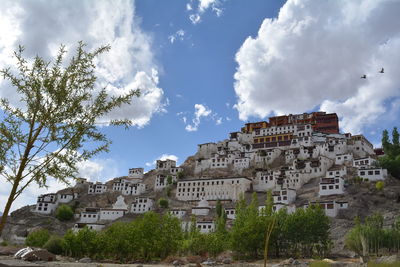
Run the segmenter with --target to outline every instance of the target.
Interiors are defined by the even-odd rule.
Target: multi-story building
[[[233,177],[231,178],[213,178],[191,179],[178,181],[177,184],[176,196],[178,200],[188,201],[192,201],[204,199],[211,200],[219,200],[230,199],[234,201],[238,199],[240,194],[245,192],[249,190],[251,185],[251,179],[244,177]]]
[[[156,169],[159,170],[169,170],[176,167],[176,162],[175,160],[167,159],[165,160],[157,160],[156,163]]]
[[[321,180],[319,186],[319,195],[321,196],[330,195],[334,195],[343,194],[344,192],[344,179],[341,177],[338,177],[334,178],[321,178]]]
[[[149,211],[153,209],[153,203],[154,203],[153,199],[146,197],[136,197],[134,201],[131,206],[131,212],[137,214],[141,214]]]
[[[43,214],[49,214],[53,213],[56,209],[58,205],[57,202],[57,194],[53,193],[48,194],[40,195],[37,200],[37,203],[35,208],[35,212]]]
[[[97,183],[89,183],[88,190],[88,194],[102,194],[106,192],[107,190],[107,185],[100,182],[95,182]]]
[[[130,168],[129,171],[128,177],[131,178],[133,178],[141,180],[143,177],[144,173],[144,169],[142,168]]]
[[[363,169],[358,169],[357,173],[359,177],[370,180],[371,181],[377,181],[386,179],[388,174],[386,169],[378,168],[361,168]]]

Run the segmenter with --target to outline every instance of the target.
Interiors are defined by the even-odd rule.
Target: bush
[[[160,207],[165,209],[166,207],[167,209],[169,205],[168,200],[164,199],[165,198],[160,198],[159,201],[159,205]]]
[[[60,220],[61,221],[68,221],[72,219],[74,215],[74,213],[71,207],[67,205],[61,205],[57,208],[56,213],[56,218]]]
[[[48,230],[44,229],[41,229],[30,232],[25,241],[25,243],[27,246],[38,247],[43,247],[45,243],[49,240],[50,236]]]
[[[3,240],[0,244],[0,246],[8,246],[8,242],[5,240]]]
[[[47,249],[50,252],[57,255],[61,255],[64,251],[63,246],[64,246],[63,243],[64,243],[62,238],[58,236],[51,236],[48,241],[44,244],[43,248]]]
[[[375,186],[378,191],[382,191],[383,190],[385,185],[383,181],[378,181],[375,185]]]

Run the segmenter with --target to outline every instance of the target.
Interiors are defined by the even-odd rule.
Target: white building
[[[122,193],[122,195],[139,195],[145,192],[146,190],[146,185],[142,183],[139,183],[136,179],[128,178],[119,178],[114,180],[113,185],[113,189],[114,191],[118,191]]]
[[[103,220],[108,221],[113,221],[124,216],[127,210],[125,209],[104,208],[103,208],[100,211],[100,217],[99,219],[103,221]]]
[[[322,178],[319,185],[319,194],[320,196],[331,195],[343,194],[344,192],[344,179],[341,177],[338,177],[334,178]]]
[[[296,206],[293,204],[287,204],[279,202],[273,204],[273,211],[276,212],[280,211],[282,209],[286,209],[286,212],[289,214],[291,214],[295,212],[296,210]],[[265,208],[265,205],[263,205],[258,207],[259,212],[263,212]]]
[[[173,216],[179,218],[177,219],[181,219],[186,215],[187,211],[183,209],[171,209],[168,213]]]
[[[289,188],[285,189],[283,189],[276,191],[273,192],[273,197],[274,203],[276,203],[291,204],[296,198],[296,190]]]
[[[253,187],[255,191],[260,191],[265,192],[269,190],[274,189],[276,186],[276,181],[272,171],[258,171],[253,181]]]
[[[320,205],[320,206],[324,211],[326,216],[332,217],[336,217],[339,211],[339,210],[348,208],[348,202],[334,201],[324,201],[322,202],[313,202],[310,204],[316,205]],[[306,208],[310,205],[308,204],[304,205],[304,208]]]
[[[244,177],[236,177],[232,178],[214,178],[202,179],[182,180],[177,182],[176,196],[178,200],[187,201],[199,200],[203,199],[210,200],[227,199],[235,201],[238,199],[240,194],[245,192],[249,190],[252,182],[251,179]]]
[[[192,214],[193,214],[197,216],[204,216],[208,215],[211,208],[209,205],[208,201],[205,199],[201,199],[203,200],[199,201],[198,206],[192,208]]]
[[[250,166],[250,158],[244,157],[242,158],[238,158],[233,161],[234,169],[239,171],[245,169],[249,168]]]
[[[80,223],[86,223],[86,224],[90,223],[90,224],[99,222],[100,216],[100,209],[98,208],[85,208],[85,210],[81,212],[80,217]]]
[[[131,206],[131,212],[137,214],[141,214],[149,211],[153,209],[154,202],[153,199],[145,197],[136,197],[134,201]]]
[[[159,170],[169,170],[176,167],[176,162],[175,160],[167,159],[165,160],[157,160],[156,163],[156,169]]]
[[[338,166],[336,165],[329,169],[326,173],[326,177],[329,178],[333,178],[342,177],[342,178],[347,175],[347,167],[342,165],[343,166]]]
[[[60,205],[61,202],[62,204],[71,202],[73,200],[78,197],[78,193],[75,193],[71,190],[64,190],[62,191],[57,193],[57,201]]]
[[[196,226],[202,234],[203,233],[210,233],[214,231],[215,231],[215,222],[211,220],[206,220],[204,221],[198,221],[196,222]]]
[[[376,159],[369,157],[365,157],[361,158],[357,158],[353,160],[353,166],[359,168],[367,168],[372,166],[376,163]]]
[[[106,192],[107,190],[107,185],[105,184],[99,183],[101,182],[97,182],[95,183],[89,183],[88,190],[88,194],[101,194]]]
[[[35,212],[43,214],[49,214],[53,213],[56,209],[58,205],[57,202],[57,194],[53,193],[48,194],[40,195],[37,200],[37,203],[35,208]]]
[[[358,176],[362,178],[367,179],[371,181],[377,181],[386,179],[388,174],[386,169],[378,168],[365,168],[363,169],[358,169]]]
[[[234,208],[226,208],[224,209],[228,219],[234,220],[236,217],[236,209]]]
[[[353,162],[353,155],[350,153],[345,153],[347,154],[342,154],[336,155],[335,164],[338,165],[348,164]]]
[[[142,179],[144,174],[144,169],[142,168],[130,168],[129,171],[129,175],[128,173],[129,178]]]

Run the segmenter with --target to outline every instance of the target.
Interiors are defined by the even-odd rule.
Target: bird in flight
[[[364,74],[364,75],[359,78],[366,79],[367,76]]]
[[[384,73],[384,68],[383,68],[378,72],[380,73]]]

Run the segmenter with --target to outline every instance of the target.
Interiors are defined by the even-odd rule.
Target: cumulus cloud
[[[190,14],[189,18],[193,24],[197,24],[201,22],[201,17],[207,10],[211,10],[213,12],[219,17],[222,15],[223,11],[221,7],[221,1],[219,0],[192,0],[191,3],[186,4],[186,10],[194,13]],[[198,7],[194,9],[193,5]]]
[[[156,159],[154,161],[145,163],[145,164],[147,167],[151,167],[156,165],[156,161],[158,160],[162,160],[164,161],[168,159],[173,160],[177,162],[179,158],[175,155],[171,154],[163,154]]]
[[[256,37],[248,37],[236,54],[237,68],[234,87],[238,100],[235,106],[241,120],[246,120],[250,117],[264,118],[270,114],[299,113],[319,108],[329,112],[337,112],[341,118],[341,126],[344,131],[360,132],[364,125],[375,122],[385,114],[398,106],[386,103],[400,97],[400,64],[400,53],[400,21],[398,17],[400,10],[400,2],[380,0],[334,1],[288,0],[281,9],[277,18],[264,20]],[[381,67],[385,67],[385,74],[378,73]],[[367,74],[367,79],[359,79],[363,74]]]
[[[169,40],[172,45],[175,41],[179,40],[182,41],[184,40],[185,32],[185,31],[181,29],[179,30],[173,34],[169,36],[168,37]]]
[[[194,117],[192,120],[192,124],[190,124],[186,125],[185,129],[190,132],[195,131],[197,131],[201,121],[202,116],[203,117],[207,117],[211,115],[213,111],[204,105],[200,104],[195,104],[194,109],[195,107]]]
[[[158,87],[158,76],[157,66],[154,61],[152,50],[152,40],[150,36],[141,30],[139,20],[135,14],[135,9],[132,1],[113,1],[109,0],[99,1],[46,1],[42,0],[34,1],[15,1],[7,0],[2,2],[0,13],[0,68],[12,65],[13,61],[10,57],[19,44],[24,45],[26,49],[25,54],[31,57],[38,55],[49,59],[53,57],[61,43],[66,45],[69,51],[73,51],[78,41],[82,40],[88,45],[88,49],[93,49],[106,44],[111,44],[111,51],[98,58],[96,71],[99,78],[98,82],[99,88],[106,87],[109,93],[113,95],[120,95],[137,88],[141,90],[141,97],[133,99],[132,105],[125,105],[102,119],[104,123],[111,119],[124,118],[132,119],[135,126],[142,127],[148,123],[154,114],[163,110],[163,90]],[[4,82],[0,82],[0,96],[11,98],[14,103],[18,103],[19,98],[14,94],[15,90],[9,88]]]

